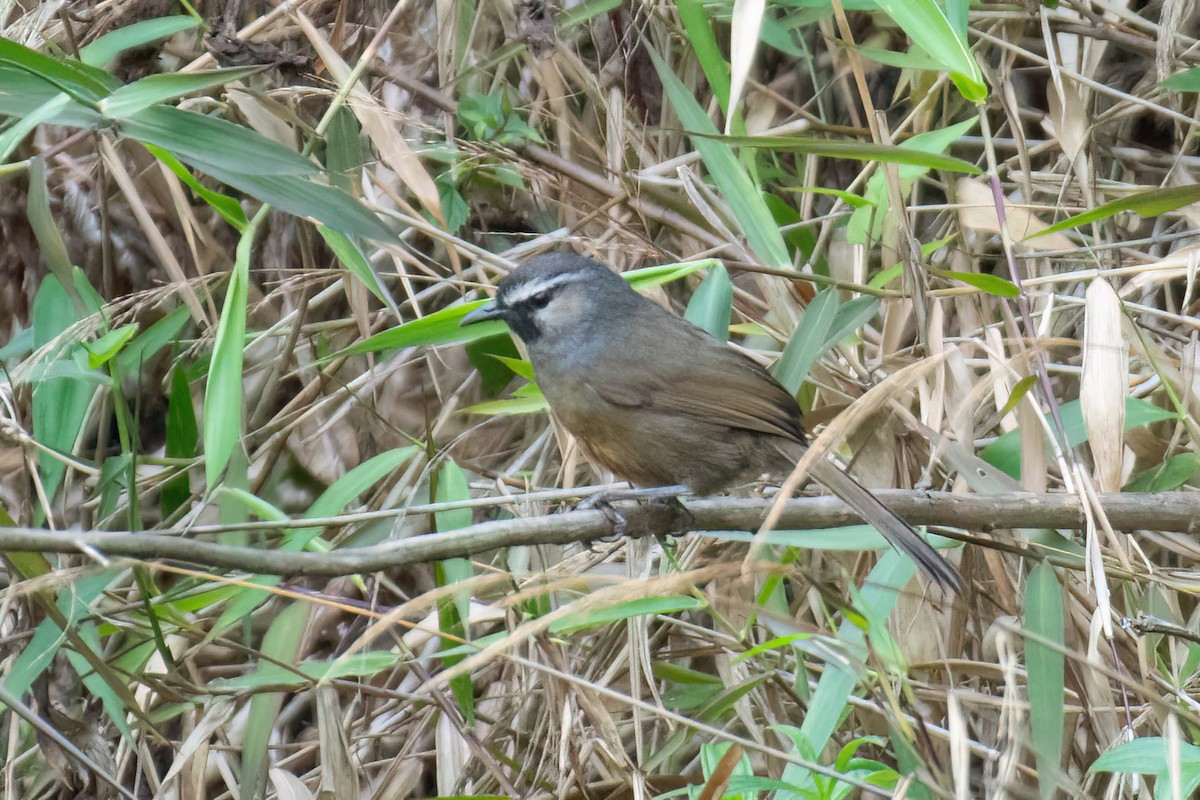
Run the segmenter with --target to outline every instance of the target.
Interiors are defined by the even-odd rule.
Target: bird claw
[[[614,502],[621,500],[632,500],[662,505],[682,511],[690,522],[693,517],[681,501],[679,496],[688,490],[684,486],[670,486],[647,489],[611,490],[600,491],[582,500],[575,505],[576,510],[596,510],[601,512],[612,527],[612,533],[597,540],[608,544],[617,541],[626,536],[628,532],[628,520],[615,507]]]
[[[601,491],[577,503],[575,507],[578,510],[596,510],[601,512],[612,528],[612,532],[606,536],[598,537],[598,541],[605,543],[613,543],[623,538],[628,530],[628,521],[615,507],[613,500],[618,498],[613,493]]]

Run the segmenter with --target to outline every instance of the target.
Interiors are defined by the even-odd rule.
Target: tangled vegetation
[[[888,0],[482,2],[28,3],[0,3],[0,733],[3,798],[508,796],[528,798],[1189,797],[1200,787],[1200,643],[1193,499],[1198,463],[1196,91],[1198,14],[1187,2]],[[838,458],[928,529],[965,578],[960,596],[929,586],[908,561],[823,497],[695,500],[687,536],[675,511],[630,507],[630,537],[610,541],[601,513],[569,507],[607,481],[552,422],[530,366],[499,322],[458,326],[516,262],[553,249],[582,252],[619,268],[636,287],[764,363],[800,400],[818,448]]]

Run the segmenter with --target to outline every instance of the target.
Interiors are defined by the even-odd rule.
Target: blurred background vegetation
[[[0,796],[12,798],[782,797],[1189,797],[1200,784],[1196,540],[1184,532],[1146,530],[1112,531],[1098,494],[1188,491],[1196,482],[1197,320],[1197,6],[1188,0],[774,0],[361,2],[0,2],[0,526],[55,531],[75,553],[16,552],[0,530]],[[967,579],[960,598],[931,589],[869,530],[774,531],[745,573],[746,534],[718,532],[660,541],[475,548],[476,555],[330,579],[279,577],[153,557],[108,557],[72,532],[119,531],[316,556],[480,523],[547,514],[605,480],[552,425],[528,364],[500,326],[456,324],[516,261],[564,248],[612,263],[651,296],[769,365],[868,485],[988,495],[1062,490],[1085,498],[1086,530],[996,530],[984,519],[941,531],[973,544],[948,551]]]

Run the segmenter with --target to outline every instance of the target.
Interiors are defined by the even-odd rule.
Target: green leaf
[[[879,298],[867,296],[853,298],[838,306],[825,339],[822,343],[822,349],[826,350],[843,342],[878,314],[881,303]]]
[[[1200,201],[1200,184],[1148,190],[1115,200],[1085,212],[1070,217],[1026,237],[1025,241],[1080,226],[1111,217],[1120,212],[1131,211],[1142,217],[1153,217]]]
[[[241,798],[255,798],[265,796],[268,745],[282,704],[283,695],[279,693],[257,694],[251,698],[242,740],[241,763]],[[261,650],[265,663],[276,662],[289,665],[295,662],[310,607],[306,602],[295,601],[288,604],[272,621],[263,639]]]
[[[516,397],[478,403],[463,409],[461,413],[492,416],[505,416],[524,415],[545,412],[548,408],[548,401],[539,393],[535,396]]]
[[[438,586],[455,586],[452,597],[439,600],[438,607],[439,629],[450,635],[441,640],[441,649],[447,649],[454,646],[450,636],[470,641],[471,636],[469,628],[471,593],[467,586],[474,573],[471,561],[466,558],[453,558],[438,562],[435,566],[435,579]],[[452,461],[446,461],[436,475],[435,502],[444,503],[463,501],[471,497],[466,473]],[[470,725],[475,719],[474,687],[471,675],[463,674],[451,679],[450,686],[465,721]],[[436,512],[434,516],[434,528],[439,532],[458,529],[472,525],[473,511],[469,506]],[[460,662],[463,657],[443,658],[447,668]]]
[[[316,176],[320,171],[308,158],[249,129],[224,120],[163,105],[153,105],[120,120],[119,128],[125,135],[167,150],[183,161],[222,180],[227,173],[234,173],[244,176]],[[221,171],[222,175],[213,175],[213,169]]]
[[[953,271],[929,268],[930,272],[940,277],[965,283],[993,296],[1005,298],[1012,298],[1019,297],[1021,293],[1020,288],[1010,281],[995,275],[984,273]]]
[[[1159,85],[1164,90],[1189,93],[1196,92],[1200,92],[1200,68],[1193,68],[1172,75],[1162,81]]]
[[[172,36],[183,31],[199,28],[203,23],[199,18],[190,16],[171,16],[145,20],[108,32],[80,49],[79,54],[81,62],[94,67],[103,68],[123,52]]]
[[[940,6],[933,0],[876,0],[878,6],[892,18],[918,47],[939,62],[950,74],[951,78],[965,99],[973,103],[981,103],[987,99],[988,93],[981,70],[966,42],[965,38],[957,34]]]
[[[93,342],[82,344],[89,354],[88,364],[91,369],[95,369],[105,364],[119,353],[124,346],[137,334],[138,328],[137,324],[130,324],[111,330]]]
[[[1169,458],[1161,464],[1141,472],[1134,476],[1121,491],[1132,492],[1151,493],[1176,490],[1191,480],[1200,466],[1200,454],[1184,453]]]
[[[701,610],[707,608],[707,602],[697,597],[679,595],[675,596],[640,598],[635,600],[620,602],[606,607],[568,614],[551,623],[550,630],[554,634],[564,635],[589,628],[602,626],[636,617]]]
[[[883,145],[851,140],[838,140],[789,135],[767,136],[728,136],[704,133],[688,133],[693,138],[702,137],[721,141],[733,145],[754,148],[762,148],[777,152],[789,152],[869,162],[886,162],[918,167],[925,169],[938,169],[975,175],[981,174],[981,170],[972,163],[954,157],[912,149],[901,145]],[[859,197],[860,204],[868,202]]]
[[[327,681],[348,678],[360,678],[372,676],[396,666],[400,658],[400,653],[383,649],[352,654],[333,659],[308,659],[295,666],[295,671],[265,661],[254,671],[240,677],[212,680],[208,685],[227,691],[234,690],[251,691],[267,689],[279,690],[305,687],[322,680]]]
[[[475,309],[491,301],[481,300],[448,307],[370,337],[339,352],[337,356],[357,355],[409,347],[462,343],[507,333],[507,327],[503,322],[496,320],[465,326],[460,325],[461,319]]]
[[[728,104],[731,87],[730,66],[726,61],[714,33],[706,6],[698,0],[677,0],[676,7],[683,25],[685,34],[712,90],[724,113],[728,113]]]
[[[111,119],[125,119],[154,105],[205,91],[248,76],[266,68],[262,64],[249,67],[239,67],[202,72],[153,74],[117,89],[107,97],[99,101],[99,109],[103,115]]]
[[[384,301],[384,293],[375,272],[358,246],[351,239],[341,232],[321,225],[317,229],[338,260],[344,265],[351,274],[358,278],[377,299]]]
[[[799,324],[790,337],[780,357],[772,369],[773,375],[793,396],[807,378],[811,367],[827,348],[813,346],[815,342],[826,342],[831,331],[838,307],[837,290],[831,288],[820,291],[807,306]]]
[[[761,188],[754,183],[744,166],[726,143],[709,138],[719,133],[692,93],[679,79],[653,47],[647,48],[671,104],[702,158],[710,177],[727,203],[754,253],[767,267],[786,268],[792,264],[785,243],[764,200]]]
[[[1030,375],[1021,379],[1013,389],[1008,399],[1000,412],[999,417],[1002,418],[1014,410],[1021,401],[1036,384],[1038,376]]]
[[[0,135],[0,163],[5,163],[14,149],[40,124],[54,120],[73,102],[67,95],[61,93],[49,99],[34,111],[22,117]]]
[[[1038,771],[1040,797],[1049,800],[1057,796],[1064,731],[1064,657],[1061,651],[1064,643],[1064,627],[1062,590],[1053,566],[1044,560],[1030,571],[1025,594],[1024,626],[1033,636],[1026,639],[1025,650],[1033,750]]]
[[[204,186],[169,151],[143,141],[142,145],[195,193],[211,207],[228,223],[241,234],[249,223],[238,200]]]
[[[1088,772],[1122,772],[1138,774],[1157,774],[1164,773],[1168,770],[1167,757],[1170,743],[1163,737],[1141,737],[1131,741],[1125,742],[1102,754],[1088,768]],[[1189,767],[1200,767],[1200,748],[1187,742],[1180,742],[1180,764]]]
[[[56,377],[51,373],[41,378],[34,384],[32,402],[34,439],[49,449],[68,453],[72,452],[87,415],[97,385],[80,376]],[[52,274],[44,278],[35,297],[32,312],[35,348],[40,348],[50,343],[78,320],[78,312],[60,283]],[[47,497],[53,499],[65,473],[65,463],[43,452],[38,454],[38,471]],[[67,349],[59,350],[50,363],[74,366]]]
[[[869,179],[864,196],[871,204],[855,210],[848,224],[848,235],[851,242],[861,244],[880,237],[890,205],[886,177],[880,170]],[[916,135],[902,143],[898,147],[930,154],[942,153],[978,124],[978,117],[973,117],[945,128],[932,130]],[[902,193],[907,192],[913,183],[928,171],[928,167],[912,164],[902,164],[897,168]]]
[[[686,319],[706,331],[720,342],[727,342],[729,337],[729,327],[732,311],[733,285],[723,265],[719,265],[710,270],[700,287],[694,292],[684,315]]]
[[[191,459],[197,455],[199,435],[192,398],[183,367],[177,366],[171,370],[170,387],[166,423],[166,436],[165,453],[168,458]],[[187,470],[165,481],[162,488],[161,501],[164,518],[168,518],[189,499],[191,492]]]
[[[845,711],[851,694],[858,681],[858,676],[853,659],[831,660],[827,664],[810,702],[801,727],[796,733],[800,743],[806,744],[810,754],[818,753],[825,748]],[[915,562],[892,549],[883,554],[864,582],[855,605],[862,610],[864,619],[886,619],[916,572]],[[858,660],[866,653],[866,633],[853,619],[847,618],[840,624],[837,639]],[[789,764],[784,769],[781,780],[797,786],[804,785],[811,773],[801,765]],[[804,757],[803,747],[797,747],[798,754]]]
[[[10,64],[0,62],[0,117],[7,116],[23,119],[32,115],[59,96],[66,96],[70,101],[47,122],[76,127],[90,127],[99,123],[101,118],[98,112],[86,105],[76,101],[54,84]]]
[[[1021,444],[1019,430],[1012,430],[1005,433],[978,453],[984,460],[1016,479],[1020,479]],[[1125,429],[1128,430],[1155,422],[1178,418],[1174,412],[1161,408],[1147,401],[1131,397],[1126,399]],[[1077,447],[1088,439],[1078,399],[1061,404],[1060,410],[1070,447]]]
[[[242,434],[243,368],[249,276],[249,263],[260,216],[245,229],[238,243],[233,270],[215,336],[203,409],[206,483],[210,491],[216,486]]]
[[[842,200],[845,204],[853,208],[859,208],[874,205],[871,201],[855,193],[839,189],[816,186],[803,186],[787,190],[799,193],[807,193],[837,197]]]
[[[177,341],[179,334],[191,317],[187,306],[179,305],[161,319],[152,324],[117,355],[117,369],[119,374],[124,377],[133,375],[140,371],[146,361],[151,358],[164,347]]]
[[[9,39],[0,38],[0,64],[10,65],[45,81],[84,105],[91,106],[100,98],[109,94],[111,88],[108,81],[97,77],[97,71],[79,62],[66,58],[57,59],[47,56]]]
[[[703,269],[713,269],[722,263],[716,259],[702,259],[698,261],[653,266],[626,271],[620,275],[636,290],[640,292],[678,280]]]

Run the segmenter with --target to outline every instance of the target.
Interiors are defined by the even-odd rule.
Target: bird
[[[635,291],[625,279],[601,262],[569,252],[533,256],[499,281],[493,299],[462,317],[460,325],[500,319],[524,343],[537,381],[555,418],[573,435],[590,458],[636,487],[684,486],[695,496],[711,495],[762,476],[788,474],[808,447],[797,399],[754,360]],[[958,592],[962,584],[958,573],[913,527],[832,461],[819,458],[809,474],[847,504],[938,584]]]

